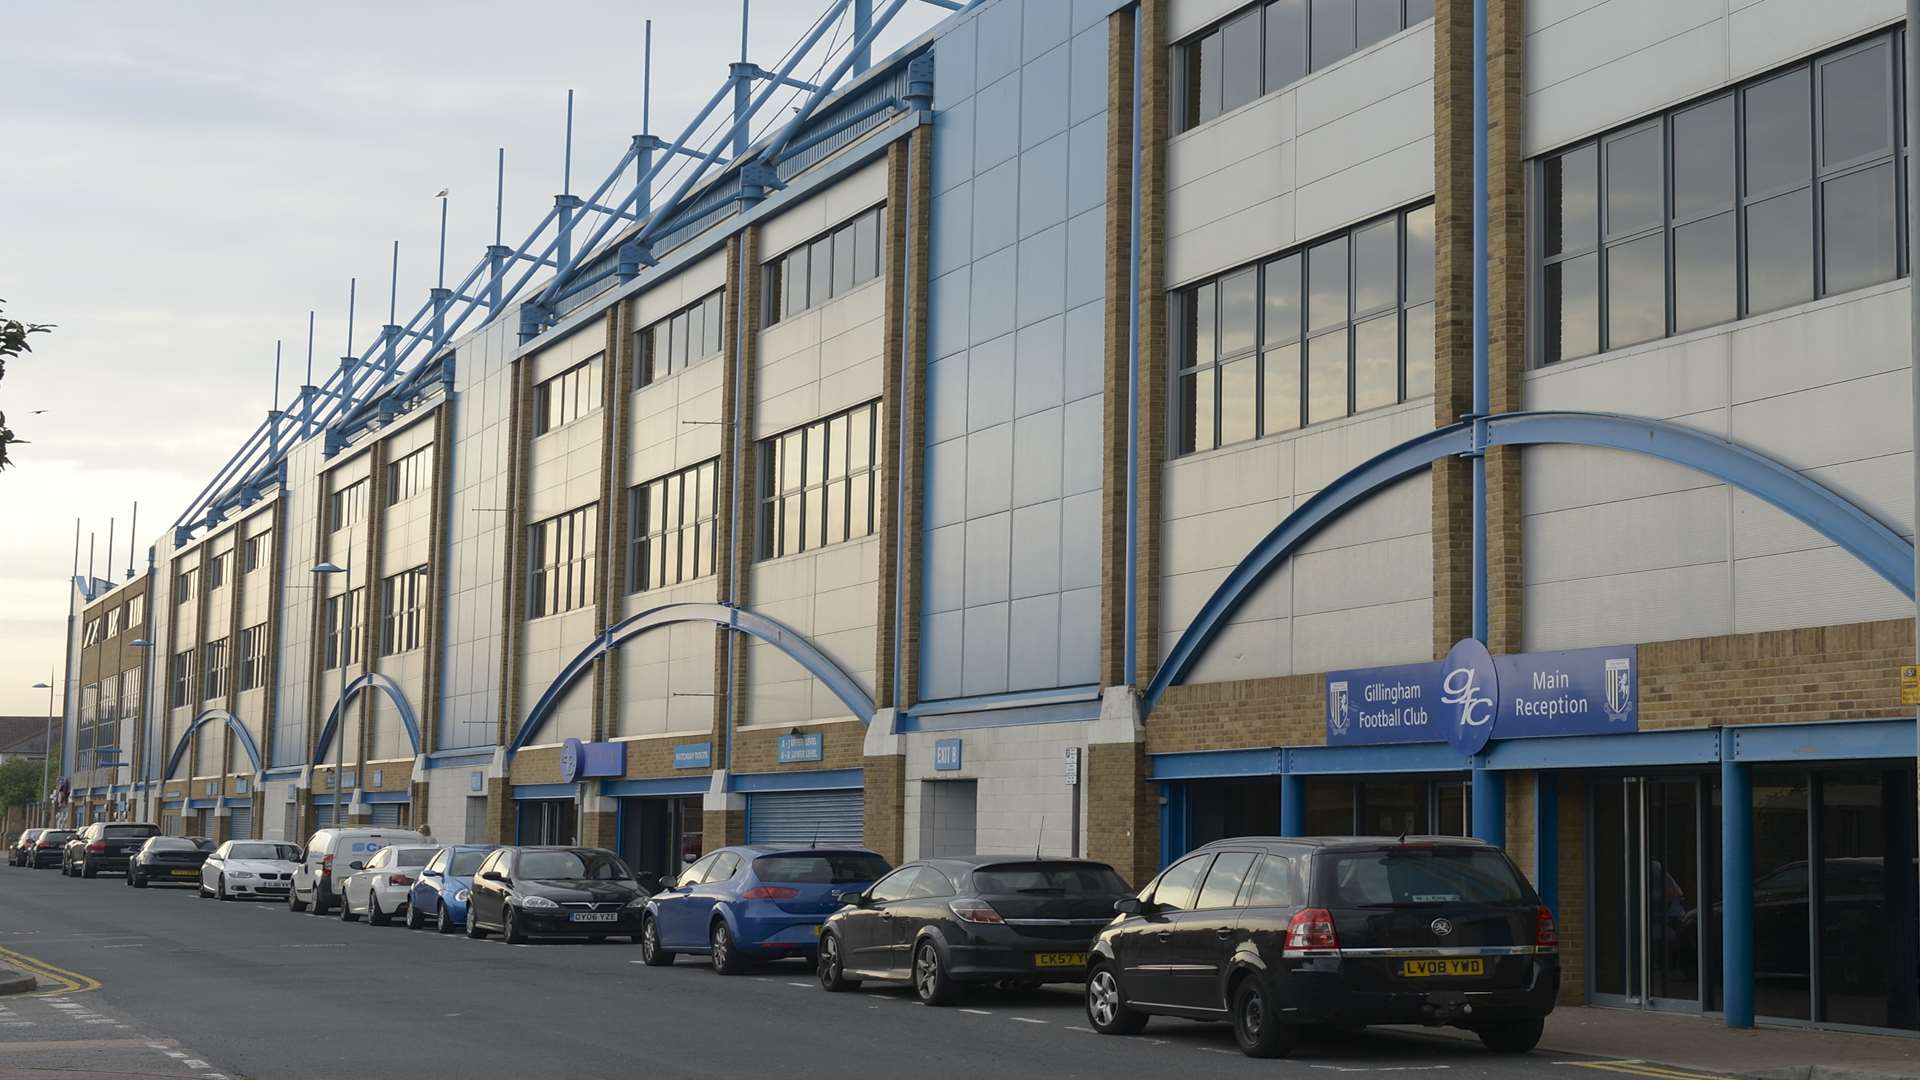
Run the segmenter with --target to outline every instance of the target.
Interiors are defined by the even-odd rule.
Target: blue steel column
[[[1138,3],[1133,10],[1133,62],[1130,173],[1128,365],[1128,397],[1127,402],[1123,618],[1123,682],[1130,687],[1136,684],[1137,672],[1138,511],[1141,279],[1141,187],[1140,164],[1142,135],[1141,64],[1144,11]]]
[[[1472,41],[1473,103],[1473,305],[1472,309],[1474,437],[1471,450],[1473,521],[1472,544],[1472,626],[1474,637],[1484,643],[1489,639],[1487,545],[1486,467],[1486,418],[1490,408],[1488,326],[1488,161],[1487,0],[1474,0]],[[1471,786],[1474,836],[1490,844],[1505,845],[1504,779],[1485,767],[1485,754],[1474,758]]]
[[[1534,819],[1535,827],[1535,853],[1534,884],[1543,904],[1559,918],[1558,870],[1559,866],[1558,829],[1558,800],[1556,775],[1540,771],[1536,776]]]
[[[1750,766],[1735,759],[1732,732],[1723,732],[1721,759],[1722,807],[1722,891],[1723,906],[1722,977],[1725,1025],[1732,1028],[1751,1028],[1754,1022],[1754,928],[1752,804],[1752,786]]]
[[[1285,771],[1280,777],[1280,836],[1305,836],[1305,811],[1304,778]]]
[[[1505,846],[1505,790],[1503,773],[1486,767],[1486,754],[1474,756],[1471,778],[1471,798],[1472,832],[1474,837],[1492,845]]]

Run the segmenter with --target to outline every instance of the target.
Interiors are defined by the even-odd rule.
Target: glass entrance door
[[[1700,918],[1702,903],[1702,824],[1701,783],[1697,777],[1631,777],[1594,783],[1591,798],[1592,906],[1591,961],[1593,997],[1601,1003],[1689,1011],[1700,1010]]]

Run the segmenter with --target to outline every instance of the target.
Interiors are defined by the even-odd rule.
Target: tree
[[[31,352],[29,335],[48,332],[53,329],[53,325],[29,323],[5,317],[4,308],[0,306],[0,378],[4,378],[7,360]],[[4,470],[10,462],[8,451],[9,446],[21,442],[7,426],[4,412],[0,412],[0,470]],[[5,300],[0,300],[0,305],[4,305]]]
[[[45,794],[42,784],[44,766],[41,761],[21,758],[0,764],[0,813],[11,807],[31,804],[40,800]]]

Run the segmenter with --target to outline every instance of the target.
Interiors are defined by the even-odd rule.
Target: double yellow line
[[[0,946],[0,961],[36,977],[43,983],[51,982],[60,984],[60,988],[37,991],[33,996],[45,996],[51,994],[63,994],[82,993],[99,989],[102,984],[96,980],[84,975],[66,970]]]
[[[1661,1080],[1733,1080],[1731,1078],[1715,1074],[1697,1072],[1652,1064],[1636,1059],[1601,1061],[1563,1061],[1558,1064],[1641,1077],[1657,1078]]]

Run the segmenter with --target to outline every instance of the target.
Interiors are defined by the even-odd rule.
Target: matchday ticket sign
[[[1364,745],[1445,741],[1464,754],[1478,753],[1492,739],[1623,733],[1638,730],[1637,647],[1621,646],[1491,657],[1478,642],[1461,641],[1443,662],[1335,671],[1326,676],[1326,728],[1328,745]]]

